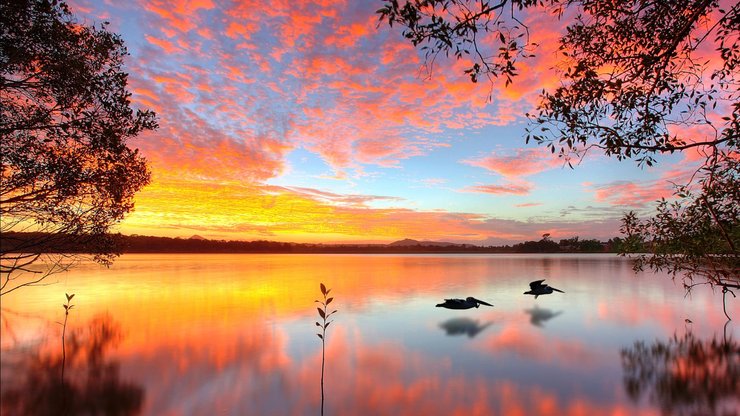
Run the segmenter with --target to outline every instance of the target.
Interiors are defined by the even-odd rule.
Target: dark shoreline
[[[437,242],[423,242],[412,240],[403,240],[388,244],[320,244],[279,242],[262,240],[254,241],[210,240],[199,238],[188,239],[134,235],[130,236],[117,234],[109,236],[114,240],[118,253],[208,253],[284,253],[307,254],[411,254],[434,253],[442,254],[489,253],[618,253],[618,239],[612,239],[605,243],[595,240],[561,240],[560,244],[550,240],[528,241],[512,245],[496,246],[483,246]],[[4,233],[0,239],[3,252],[15,251],[14,247],[34,246],[33,241],[44,241],[45,233]],[[54,244],[41,247],[35,246],[38,251],[50,253],[79,253],[84,252],[75,243],[78,237],[71,236],[67,238],[55,236]]]

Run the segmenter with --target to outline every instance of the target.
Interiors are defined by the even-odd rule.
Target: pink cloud
[[[494,194],[503,194],[526,195],[531,191],[533,185],[525,184],[509,184],[505,185],[481,185],[465,187],[462,191],[465,192],[470,192]]]
[[[498,155],[494,152],[489,156],[477,159],[465,160],[462,162],[469,165],[483,168],[497,173],[502,176],[509,178],[519,178],[536,174],[551,169],[562,167],[562,161],[543,148],[535,149],[518,149],[514,155]]]
[[[675,191],[674,184],[681,185],[688,184],[694,171],[691,166],[685,167],[669,170],[661,174],[660,178],[656,180],[636,182],[634,181],[617,181],[601,185],[591,184],[587,187],[593,190],[596,201],[609,203],[613,205],[620,205],[638,207],[649,205],[662,198],[671,199]]]
[[[608,184],[595,187],[594,193],[594,197],[596,201],[609,203],[615,205],[634,206],[632,207],[644,206],[661,198],[667,198],[671,196],[673,192],[669,184],[663,181],[644,183],[638,183],[626,181],[617,181]]]

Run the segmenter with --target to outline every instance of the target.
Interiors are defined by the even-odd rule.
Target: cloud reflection
[[[634,276],[627,259],[602,256],[480,256],[458,257],[449,256],[153,255],[125,255],[105,273],[96,265],[82,265],[60,283],[86,300],[79,313],[120,312],[114,317],[124,335],[103,361],[118,364],[120,379],[146,391],[140,411],[143,415],[184,414],[319,414],[321,348],[313,331],[316,279],[329,280],[343,312],[328,337],[326,376],[327,414],[378,415],[392,414],[621,415],[658,414],[659,408],[643,400],[633,404],[622,387],[618,353],[624,338],[638,339],[645,334],[668,334],[689,315],[698,331],[724,316],[708,293],[697,290],[689,300],[663,276]],[[471,319],[445,321],[429,312],[429,299],[437,299],[452,290],[463,293],[490,293],[496,306]],[[572,290],[566,313],[535,308],[533,314],[521,312],[529,306],[520,289],[535,274],[557,281],[565,281]],[[58,317],[58,285],[29,292],[29,297],[3,299],[3,308],[22,309],[51,323]],[[13,373],[6,364],[14,351],[23,351],[28,325],[21,331],[3,331],[3,377]],[[531,318],[547,312],[557,316],[562,332],[534,328]],[[440,335],[449,328],[465,340]],[[3,378],[3,389],[13,386]],[[58,338],[48,344],[58,347]]]

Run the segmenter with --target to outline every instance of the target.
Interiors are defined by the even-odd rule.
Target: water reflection
[[[530,323],[535,326],[539,327],[543,327],[543,323],[552,319],[563,313],[561,311],[553,312],[552,310],[535,306],[534,308],[525,310],[525,314],[526,313],[530,315]]]
[[[632,400],[638,401],[643,397],[658,405],[664,414],[679,415],[727,415],[736,414],[740,404],[740,345],[732,339],[700,339],[689,332],[681,338],[676,335],[666,341],[657,341],[649,346],[641,341],[621,351],[625,389]]]
[[[480,333],[493,323],[492,322],[488,322],[482,325],[479,320],[475,320],[465,317],[461,317],[459,318],[453,318],[439,324],[440,327],[445,330],[448,336],[466,335],[471,339]]]
[[[604,414],[655,415],[661,409],[647,400],[632,401],[624,389],[619,350],[639,339],[665,338],[684,327],[684,318],[691,316],[697,337],[706,337],[705,328],[718,328],[726,320],[715,302],[722,295],[696,290],[690,299],[666,277],[634,277],[629,261],[623,258],[558,256],[545,259],[529,256],[194,255],[124,255],[110,270],[94,265],[77,267],[55,286],[36,288],[19,297],[3,299],[1,387],[19,394],[31,383],[26,381],[33,355],[59,358],[61,326],[53,324],[54,337],[38,341],[38,334],[48,332],[48,322],[60,320],[60,289],[85,299],[67,334],[96,314],[109,313],[126,336],[115,349],[108,346],[102,361],[120,363],[119,388],[122,380],[136,380],[142,403],[125,407],[118,414],[139,412],[143,415],[319,415],[321,403],[320,389],[322,348],[317,339],[314,302],[319,281],[332,281],[332,294],[340,292],[341,317],[331,324],[326,349],[326,415],[422,414],[427,415],[474,414],[565,415]],[[451,293],[475,294],[497,306],[460,312],[431,306]],[[568,292],[534,299],[521,293],[535,275]],[[68,368],[68,383],[84,390],[87,361],[77,353]],[[11,416],[26,409],[3,406]],[[536,326],[534,322],[559,329],[551,332]],[[5,324],[6,316],[14,321],[12,331]],[[20,311],[25,315],[7,314],[8,309]],[[538,319],[549,311],[553,318]]]
[[[0,406],[3,415],[93,415],[97,414],[114,415],[124,415],[139,414],[145,397],[143,388],[135,384],[121,380],[118,362],[107,358],[108,353],[122,338],[122,331],[109,315],[99,315],[92,319],[85,328],[72,331],[67,335],[66,350],[63,355],[61,347],[43,352],[40,347],[25,350],[13,360],[11,376],[5,379],[2,388],[2,402]]]

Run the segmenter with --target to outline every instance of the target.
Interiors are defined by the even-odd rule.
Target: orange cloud
[[[176,46],[171,42],[167,40],[157,38],[149,35],[145,35],[145,37],[149,43],[153,44],[163,49],[166,53],[170,54],[178,52],[182,49]]]
[[[225,32],[226,36],[232,38],[249,39],[253,33],[257,31],[259,27],[256,22],[242,22],[232,21],[227,25]]]
[[[180,32],[187,32],[198,27],[198,14],[199,10],[208,10],[214,8],[215,4],[210,0],[197,0],[193,1],[187,0],[165,1],[151,0],[144,3],[144,7],[149,11],[157,15],[165,22],[168,27],[177,29]]]

